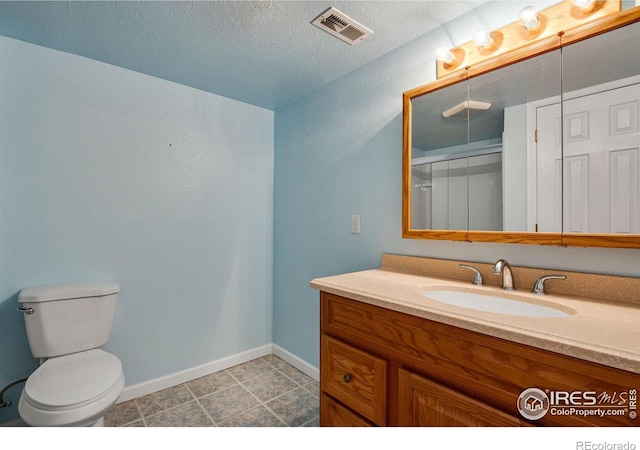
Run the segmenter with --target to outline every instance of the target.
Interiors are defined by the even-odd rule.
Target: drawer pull
[[[349,374],[345,374],[343,377],[343,379],[345,383],[349,383],[351,380],[351,376]]]

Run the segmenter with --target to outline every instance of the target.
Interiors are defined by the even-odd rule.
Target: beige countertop
[[[496,286],[473,286],[470,282],[440,277],[409,273],[384,267],[376,269],[315,279],[311,281],[311,287],[336,295],[488,335],[625,370],[640,374],[640,305],[614,302],[599,299],[567,295],[552,294],[544,296],[532,294],[526,289],[506,291]],[[448,290],[453,289],[516,299],[553,307],[568,312],[570,316],[554,318],[527,317],[484,312],[445,304],[425,297],[422,292],[437,289]]]

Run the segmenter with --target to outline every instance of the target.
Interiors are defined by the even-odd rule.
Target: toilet
[[[124,387],[124,375],[121,362],[117,357],[99,348],[107,342],[111,331],[119,285],[114,282],[82,282],[39,286],[23,289],[17,300],[23,305],[17,309],[24,314],[28,342],[33,356],[40,359],[41,364],[27,379],[18,404],[18,410],[22,420],[30,426],[49,427],[103,426],[105,413],[115,404]]]

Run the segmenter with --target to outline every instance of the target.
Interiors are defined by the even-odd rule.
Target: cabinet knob
[[[349,383],[351,380],[351,376],[349,374],[345,374],[343,377],[343,379],[345,383]]]

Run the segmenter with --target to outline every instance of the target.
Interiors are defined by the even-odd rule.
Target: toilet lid
[[[29,402],[44,409],[62,409],[81,406],[82,404],[94,401],[108,393],[122,375],[122,365],[118,358],[100,349],[91,350],[53,358],[46,361],[29,377],[24,388],[24,392]]]

